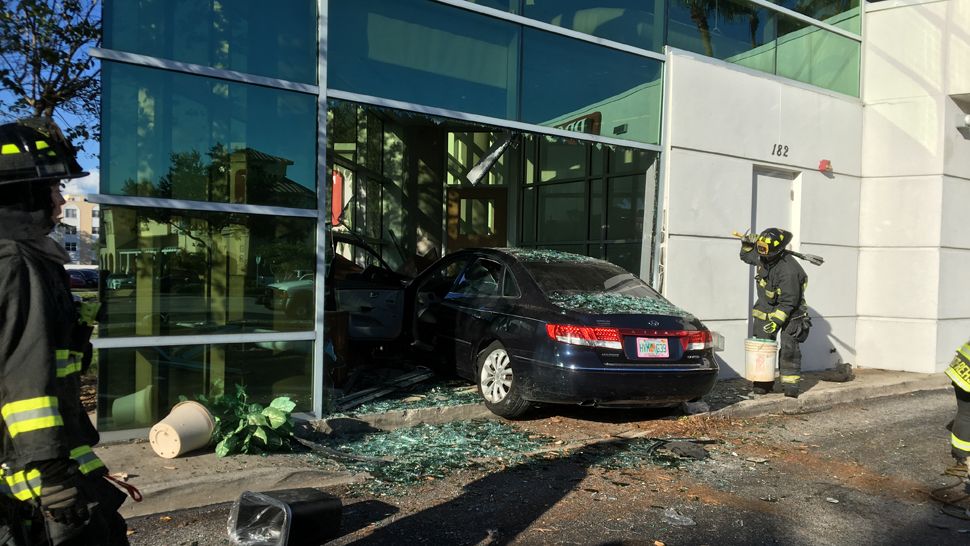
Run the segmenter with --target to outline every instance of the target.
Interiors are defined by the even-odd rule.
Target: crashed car
[[[672,304],[634,275],[609,262],[557,251],[514,249],[466,249],[447,255],[408,284],[406,300],[414,346],[452,362],[456,374],[475,383],[489,410],[502,417],[513,418],[523,415],[534,403],[571,404],[618,407],[667,407],[699,399],[712,389],[719,370],[712,351],[717,337],[696,318]]]

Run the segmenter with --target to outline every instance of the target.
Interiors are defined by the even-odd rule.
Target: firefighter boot
[[[797,398],[800,394],[800,389],[797,383],[795,384],[786,384],[784,387],[784,394],[786,397]]]

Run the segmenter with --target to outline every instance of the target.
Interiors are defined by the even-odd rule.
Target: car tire
[[[509,419],[514,419],[523,415],[530,408],[530,403],[519,395],[518,387],[512,367],[511,359],[503,345],[496,341],[487,346],[478,356],[476,370],[476,381],[479,393],[482,397],[487,408],[496,415]]]

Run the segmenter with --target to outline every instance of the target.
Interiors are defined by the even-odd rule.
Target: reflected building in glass
[[[689,246],[762,220],[752,209],[755,161],[768,174],[802,168],[824,150],[825,136],[813,133],[810,149],[768,154],[773,144],[792,147],[780,125],[805,133],[816,129],[786,115],[806,104],[859,104],[862,9],[857,1],[643,0],[577,1],[287,0],[267,9],[259,0],[196,1],[106,0],[104,8],[103,86],[100,256],[105,319],[100,328],[99,426],[103,431],[147,428],[180,399],[245,385],[257,402],[289,394],[302,412],[319,416],[332,407],[346,372],[332,369],[331,334],[347,328],[327,295],[328,265],[337,259],[361,268],[382,262],[406,276],[453,250],[487,245],[558,249],[608,260],[629,269],[676,299],[688,290],[717,300],[721,251]],[[746,189],[743,212],[709,211],[729,183],[697,188],[691,181],[728,176]],[[746,301],[731,301],[738,313],[697,305],[699,317],[738,325],[745,321]],[[709,158],[748,160],[736,173]],[[787,92],[808,96],[786,103],[761,100]],[[712,227],[677,224],[683,218],[714,218]],[[350,234],[372,250],[365,252],[331,233]]]

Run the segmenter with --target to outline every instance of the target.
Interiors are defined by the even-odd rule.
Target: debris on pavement
[[[478,403],[482,400],[477,391],[477,387],[461,380],[446,380],[442,381],[425,381],[406,387],[382,397],[362,404],[350,410],[337,414],[330,414],[334,417],[350,415],[358,415],[377,414],[400,410],[433,407],[442,407]]]
[[[840,502],[839,500],[831,497],[829,497],[825,499],[825,500],[830,503],[837,504]]]
[[[680,514],[675,508],[671,507],[664,510],[664,518],[668,523],[679,526],[693,526],[697,524],[691,517]]]
[[[382,384],[345,395],[336,401],[335,411],[342,412],[360,406],[368,402],[375,400],[399,390],[417,384],[434,376],[434,372],[427,368],[419,367],[413,371],[398,376]]]
[[[395,493],[399,486],[417,483],[423,480],[443,478],[452,472],[481,465],[485,460],[495,460],[507,465],[524,461],[529,453],[548,443],[549,439],[525,433],[508,424],[490,420],[470,420],[437,425],[424,424],[406,429],[333,438],[327,447],[359,458],[363,456],[383,460],[379,463],[363,460],[352,460],[345,463],[351,469],[368,472],[374,478],[363,486],[373,493]]]

